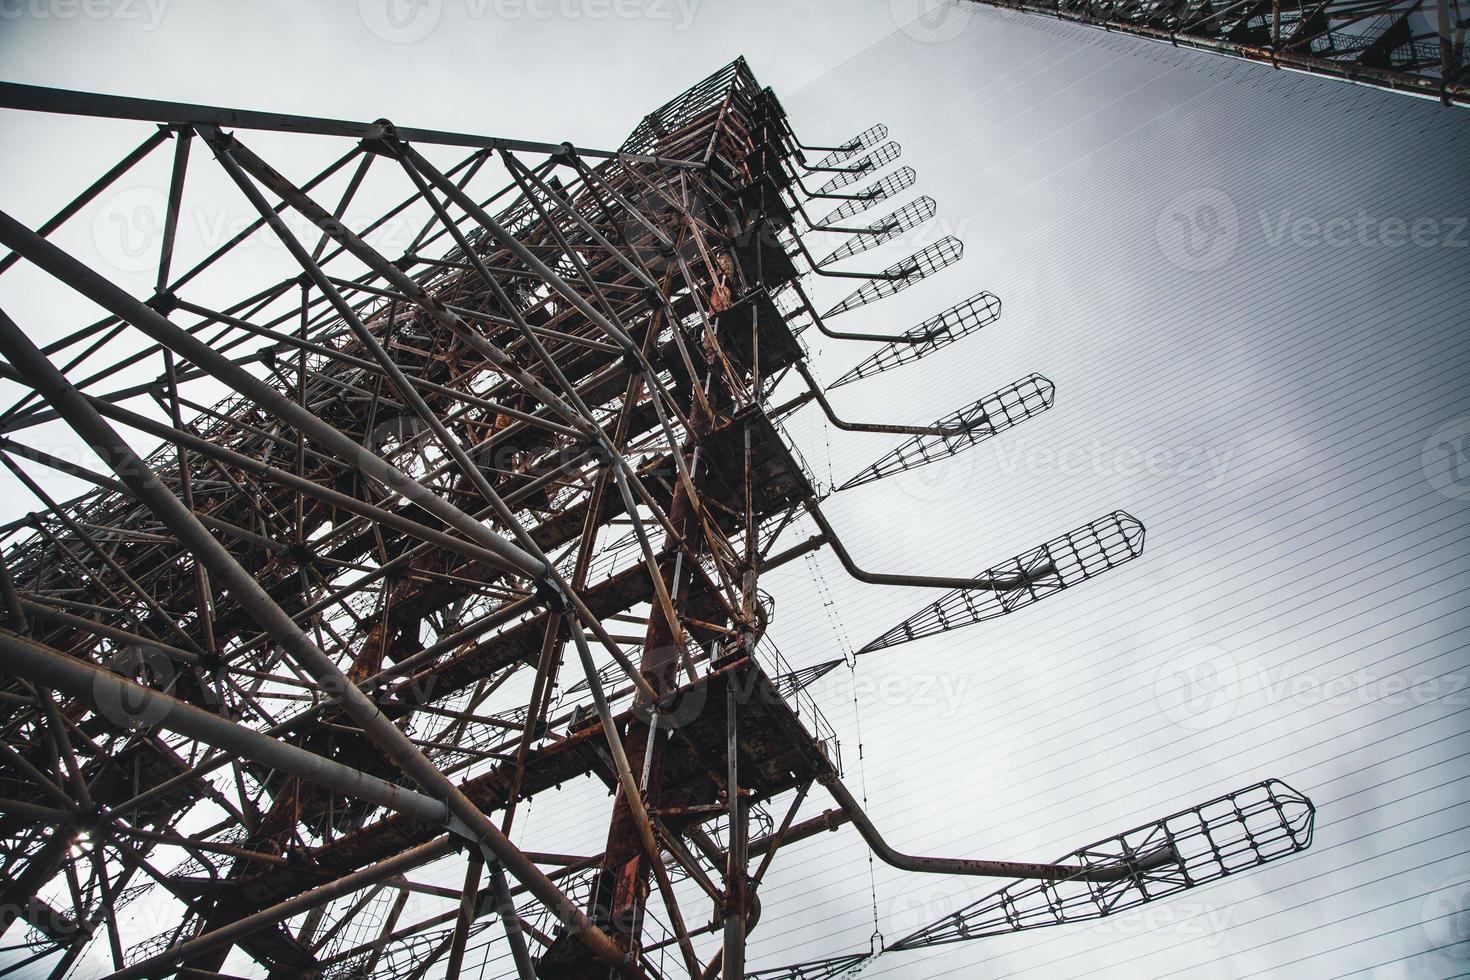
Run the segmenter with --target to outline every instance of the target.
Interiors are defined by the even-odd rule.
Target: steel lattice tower
[[[873,273],[845,266],[935,215],[933,199],[893,200],[915,182],[881,125],[837,147],[802,146],[775,97],[737,60],[648,115],[618,151],[4,86],[5,107],[157,124],[139,146],[39,228],[0,214],[1,271],[27,261],[107,314],[42,348],[8,316],[0,316],[3,376],[26,392],[0,415],[0,457],[42,508],[8,528],[0,575],[0,817],[4,926],[25,944],[21,969],[62,977],[94,943],[119,977],[217,976],[237,946],[269,977],[460,976],[472,943],[510,951],[502,972],[545,977],[744,976],[746,933],[759,921],[759,886],[784,845],[850,823],[880,858],[907,871],[1019,879],[889,947],[897,951],[1108,914],[1301,850],[1312,838],[1311,802],[1270,779],[1043,863],[914,857],[891,849],[843,783],[840,745],[806,687],[842,658],[790,666],[764,635],[772,611],[760,575],[827,545],[856,579],[944,595],[863,648],[860,655],[1021,609],[1139,556],[1143,524],[1117,511],[974,576],[920,577],[863,570],[821,510],[826,495],[780,427],[782,418],[815,401],[834,426],[906,439],[840,489],[944,460],[1053,406],[1052,383],[1033,374],[927,425],[847,422],[828,404],[799,335],[808,329],[878,347],[837,384],[913,363],[994,323],[1001,301],[983,292],[891,337],[837,332],[827,320],[902,290],[961,258],[961,243],[944,237]],[[173,156],[153,294],[139,299],[54,245],[50,236],[142,160],[169,147]],[[592,856],[530,852],[517,844],[517,812],[590,774],[612,795],[604,851]],[[182,274],[173,249],[192,174],[214,165],[253,212],[251,224]],[[298,270],[215,309],[195,286],[256,237],[274,236]],[[337,142],[339,156],[318,174],[292,180],[256,152],[260,131]],[[183,914],[149,941],[124,948],[118,918],[143,895],[168,895]],[[60,419],[106,463],[106,471],[36,448],[27,433]],[[344,218],[366,178],[396,180],[404,203],[367,223]],[[877,948],[759,975],[815,978],[862,968]],[[820,315],[802,282],[809,275],[852,278],[855,291]],[[75,500],[54,501],[30,473],[53,468],[94,486]],[[383,227],[416,220],[407,249],[379,246]],[[453,867],[460,890],[413,880],[427,866]],[[403,913],[411,893],[440,900],[441,912],[414,920]],[[140,459],[122,433],[159,447]],[[820,791],[836,808],[802,813]]]

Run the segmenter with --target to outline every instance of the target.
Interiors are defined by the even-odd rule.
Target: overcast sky
[[[593,16],[596,6],[429,3],[389,20],[386,8],[210,3],[102,7],[104,18],[0,0],[0,74],[9,79],[81,89],[614,146],[644,112],[739,53],[782,98],[806,142],[835,141],[884,121],[940,213],[923,235],[956,234],[968,247],[963,262],[908,292],[840,318],[844,329],[902,329],[983,288],[1003,298],[1001,321],[939,355],[835,393],[839,412],[864,420],[927,422],[1035,370],[1057,383],[1056,408],[949,464],[836,495],[826,509],[860,563],[883,572],[971,573],[1120,507],[1149,525],[1143,559],[1009,618],[868,656],[815,689],[843,740],[848,779],[895,847],[942,855],[1042,859],[1272,775],[1312,795],[1320,807],[1317,845],[1295,859],[1109,921],[878,959],[871,973],[887,976],[1457,976],[1470,969],[1464,938],[1470,885],[1466,627],[1470,308],[1470,115],[1418,101],[996,11],[963,9],[909,29],[901,3],[634,4],[639,17]],[[850,829],[794,846],[775,863],[750,951],[754,968],[866,948],[874,917],[889,940],[984,893],[973,882],[870,868]],[[858,586],[825,554],[766,577],[778,608],[772,636],[794,664],[816,663],[867,641],[935,597],[928,593]],[[144,134],[140,125],[83,127],[0,113],[1,208],[38,222]],[[813,412],[789,426],[819,478],[839,483],[891,445],[880,437],[832,433]],[[589,794],[585,811],[532,808],[524,830],[548,849],[600,846],[600,795]],[[77,325],[66,300],[11,272],[0,283],[0,301],[40,337]],[[868,352],[862,345],[810,338],[818,376],[832,381]],[[848,265],[880,269],[929,239],[908,236]],[[107,252],[84,228],[76,247]],[[847,289],[818,282],[821,300]]]

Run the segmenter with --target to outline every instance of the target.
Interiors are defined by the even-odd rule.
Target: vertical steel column
[[[733,675],[728,677],[726,693],[727,731],[726,737],[728,814],[727,857],[725,877],[726,896],[723,941],[723,977],[727,980],[743,980],[744,968],[748,897],[746,883],[747,845],[747,803],[739,787],[738,756],[739,751],[737,685]]]
[[[529,955],[524,934],[503,869],[499,861],[488,861],[488,868],[491,880],[492,894],[498,912],[502,919],[505,933],[520,980],[535,980],[535,970]]]
[[[469,933],[479,913],[479,885],[484,862],[480,855],[472,851],[469,855],[461,895],[460,904],[445,974],[446,980],[459,980],[465,949]]]
[[[615,801],[594,900],[606,895],[608,924],[622,943],[635,944],[641,931],[643,910],[649,891],[649,869],[632,809],[620,788]],[[650,614],[639,670],[661,697],[678,688],[677,671],[683,654],[683,625],[670,620],[663,607],[656,603]],[[663,760],[668,731],[652,731],[649,724],[634,716],[629,722],[624,744],[633,770],[647,773],[646,783],[639,788],[649,809],[657,806],[663,775]],[[692,569],[679,548],[672,548],[659,563],[659,573],[664,579],[676,613],[682,612],[689,598]],[[700,530],[696,503],[683,481],[676,483],[668,517],[676,533],[687,542]],[[697,450],[698,442],[712,431],[714,421],[695,398],[690,415]],[[695,462],[691,474],[697,492],[703,482],[703,470]],[[657,706],[644,700],[643,704],[651,710]]]

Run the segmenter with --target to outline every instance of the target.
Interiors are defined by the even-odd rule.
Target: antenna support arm
[[[803,361],[797,360],[794,365],[808,386],[811,396],[816,400],[831,423],[843,431],[868,432],[921,436],[953,437],[965,434],[970,428],[963,426],[948,427],[940,426],[910,426],[879,423],[859,423],[847,421],[838,417],[816,381]]]
[[[1055,564],[1049,561],[1035,569],[1009,576],[988,576],[977,578],[963,578],[897,575],[869,572],[859,567],[847,551],[815,500],[807,500],[805,507],[816,523],[846,571],[855,579],[869,584],[932,588],[955,589],[968,591],[979,590],[1002,592],[1027,588],[1033,582],[1055,572]]]
[[[1042,880],[1108,882],[1124,880],[1142,871],[1180,862],[1173,846],[1166,845],[1140,855],[1131,861],[1089,868],[1074,865],[915,856],[897,851],[888,844],[857,801],[837,776],[833,775],[821,781],[876,855],[891,866],[910,872]]]

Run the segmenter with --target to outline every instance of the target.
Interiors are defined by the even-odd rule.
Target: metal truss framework
[[[1291,69],[1437,99],[1446,105],[1470,105],[1470,53],[1465,44],[1470,25],[1470,6],[1460,0],[1116,0],[966,0],[1009,10],[1042,15]]]
[[[960,258],[960,243],[944,238],[875,273],[829,269],[935,214],[928,198],[856,228],[831,227],[912,186],[914,170],[877,173],[900,154],[880,125],[837,147],[800,145],[775,97],[737,60],[647,116],[618,151],[0,85],[0,107],[156,124],[135,149],[37,228],[0,213],[1,273],[25,261],[96,305],[102,317],[44,345],[0,312],[0,376],[20,396],[0,413],[0,461],[39,502],[35,513],[0,530],[0,929],[22,937],[1,971],[66,976],[89,948],[120,977],[217,976],[237,948],[270,977],[741,977],[761,884],[781,847],[850,822],[882,860],[909,871],[1038,881],[1150,898],[1204,882],[1176,842],[1095,848],[1049,863],[915,857],[892,850],[842,783],[840,746],[807,686],[841,660],[791,667],[765,635],[772,608],[759,576],[826,545],[859,581],[953,593],[864,649],[864,654],[1023,607],[1137,556],[1143,525],[1117,513],[973,578],[872,573],[857,565],[821,509],[825,495],[781,429],[781,418],[814,401],[838,428],[910,438],[874,469],[874,478],[947,458],[1051,405],[1051,383],[1035,375],[928,426],[840,419],[809,367],[802,329],[883,347],[843,382],[902,366],[996,320],[1001,304],[986,292],[899,336],[837,333],[812,306],[809,275],[864,280],[829,316],[912,285]],[[56,245],[53,235],[154,152],[171,155],[152,292],[141,300]],[[570,787],[589,774],[612,798],[604,851],[588,855],[537,852],[517,844],[528,799],[595,810]],[[251,220],[181,274],[174,243],[202,167],[226,183]],[[337,141],[325,168],[293,179],[264,156],[284,138]],[[292,273],[246,293],[242,247],[266,239],[291,259]],[[177,911],[152,938],[124,946],[128,909],[144,895]],[[402,202],[369,221],[347,217],[370,182],[386,181]],[[58,457],[35,434],[64,422],[97,460]],[[53,500],[37,471],[57,471],[93,487],[74,500]],[[810,260],[805,237],[853,235],[822,264]],[[837,808],[798,819],[815,783]],[[803,207],[811,199],[847,202],[819,225]],[[408,912],[410,897],[440,903],[431,915]],[[239,300],[207,302],[223,279]]]

